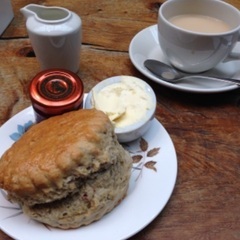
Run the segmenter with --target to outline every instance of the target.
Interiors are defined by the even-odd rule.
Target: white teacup
[[[159,10],[158,21],[158,29],[159,43],[163,52],[166,56],[171,64],[180,70],[193,73],[206,71],[214,67],[219,63],[223,61],[227,61],[235,57],[232,51],[237,41],[240,41],[240,11],[231,5],[219,0],[168,0],[162,4]],[[200,28],[204,25],[200,23],[202,20],[211,22],[205,24],[205,29],[211,32],[204,32]],[[213,27],[214,33],[210,27],[213,23],[220,24],[217,26]],[[237,54],[238,59],[240,59],[240,54]],[[199,20],[200,14],[203,19]],[[200,22],[194,24],[195,20]],[[176,24],[183,24],[180,27]],[[192,26],[194,30],[188,28]],[[175,19],[176,23],[174,23],[173,16]],[[216,31],[217,27],[221,28]],[[191,22],[191,26],[185,26],[190,24]],[[225,27],[227,29],[220,29]]]

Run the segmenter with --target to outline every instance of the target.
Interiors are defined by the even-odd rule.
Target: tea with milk
[[[212,17],[204,15],[194,14],[181,14],[183,15],[178,15],[173,17],[169,19],[169,23],[170,22],[178,27],[195,32],[204,33],[221,33],[229,31],[231,29],[229,25],[223,21],[219,19]]]

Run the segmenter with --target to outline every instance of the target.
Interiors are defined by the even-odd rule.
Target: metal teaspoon
[[[164,63],[157,60],[149,59],[144,61],[144,66],[151,72],[155,75],[162,80],[172,83],[176,83],[184,79],[195,78],[195,77],[205,79],[221,81],[237,84],[239,87],[240,85],[240,79],[225,78],[219,77],[206,76],[202,75],[190,74],[177,71],[176,69]]]

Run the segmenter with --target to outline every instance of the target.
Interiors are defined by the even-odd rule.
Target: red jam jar
[[[84,91],[84,87],[82,82],[78,75],[70,71],[61,69],[48,69],[50,70],[45,70],[37,74],[32,80],[30,84],[30,97],[35,114],[36,120],[38,122],[50,117],[74,110],[80,109],[83,105]]]

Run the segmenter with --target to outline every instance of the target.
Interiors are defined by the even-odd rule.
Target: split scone
[[[125,196],[127,192],[129,182],[132,163],[131,157],[118,142],[112,124],[106,115],[102,112],[97,110],[92,109],[74,111],[58,116],[47,119],[33,126],[16,142],[4,153],[0,160],[0,187],[6,190],[10,201],[20,203],[24,213],[36,220],[54,227],[65,229],[72,228],[76,228],[90,223],[99,219],[105,214],[113,209]]]

